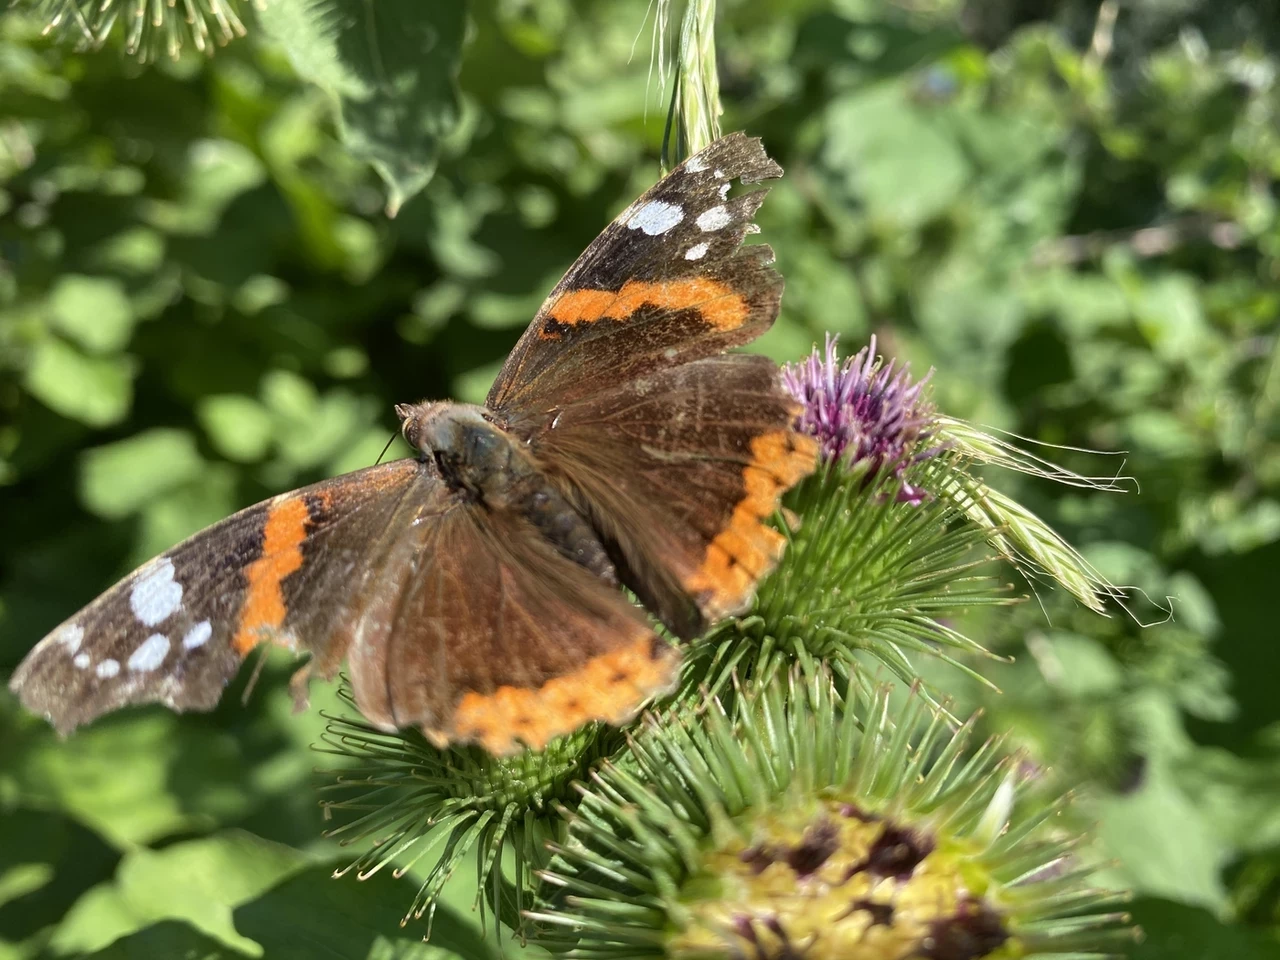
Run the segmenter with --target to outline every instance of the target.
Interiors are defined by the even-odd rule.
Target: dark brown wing
[[[477,742],[494,754],[510,754],[523,743],[535,749],[593,719],[619,724],[633,716],[647,698],[671,688],[678,668],[678,653],[655,635],[642,611],[628,603],[621,593],[559,553],[523,518],[465,503],[398,542],[383,569],[389,575],[372,584],[367,610],[355,630],[348,659],[358,707],[373,723],[389,730],[416,724],[438,745],[456,741]]]
[[[585,501],[594,524],[612,544],[621,579],[675,634],[688,639],[723,617],[744,611],[757,583],[775,565],[785,544],[783,535],[766,525],[784,492],[815,469],[816,441],[789,429],[797,407],[778,385],[776,368],[766,357],[730,355],[693,362],[646,376],[561,410],[530,442],[535,455]]]
[[[406,504],[430,503],[439,483],[425,465],[414,460],[400,460],[331,479],[254,505],[198,533],[130,574],[44,638],[21,663],[9,683],[25,706],[65,733],[123,705],[158,701],[178,711],[212,709],[247,654],[260,642],[270,641],[312,653],[325,673],[333,673],[345,652],[330,629],[360,605],[366,582],[378,572],[371,559],[397,538],[393,520]]]
[[[746,608],[758,580],[776,564],[784,538],[765,524],[783,492],[814,469],[816,446],[790,429],[796,407],[779,387],[775,365],[763,358],[718,356],[727,348],[751,342],[775,322],[783,286],[766,245],[741,246],[766,190],[728,197],[732,181],[754,182],[782,175],[756,140],[734,133],[683,163],[622,213],[590,246],[548,298],[502,369],[487,401],[509,429],[528,440],[539,461],[586,507],[596,528],[608,537],[621,578],[674,633],[688,639],[708,624]]]
[[[767,245],[740,246],[767,191],[759,190],[728,198],[731,181],[753,182],[781,176],[782,170],[766,156],[758,140],[733,133],[684,162],[620,214],[585,251],[551,293],[501,369],[487,400],[488,407],[514,421],[572,403],[647,373],[713,355],[755,339],[773,324],[781,295],[782,279],[770,266],[774,255]]]
[[[419,724],[436,742],[477,741],[496,753],[511,753],[521,741],[536,747],[592,719],[621,722],[674,680],[678,659],[623,596],[546,544],[528,522],[465,503],[449,491],[430,462],[402,460],[356,472],[274,498],[210,527],[135,571],[42,640],[17,669],[10,683],[28,709],[44,715],[63,733],[126,704],[161,702],[176,710],[211,710],[249,652],[263,641],[310,653],[321,675],[332,676],[345,656],[349,658],[358,703],[370,721],[388,728]]]

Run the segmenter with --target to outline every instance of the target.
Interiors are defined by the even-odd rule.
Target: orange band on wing
[[[739,612],[750,598],[757,582],[775,566],[785,546],[785,536],[765,524],[764,520],[773,514],[785,492],[815,469],[818,443],[811,437],[785,429],[757,436],[751,443],[751,461],[743,470],[744,496],[735,506],[727,525],[707,546],[701,564],[683,583],[712,621]]]
[[[548,312],[549,317],[559,324],[572,325],[595,322],[601,319],[622,320],[628,318],[644,306],[673,310],[697,310],[704,322],[719,331],[728,331],[743,326],[751,312],[745,298],[729,286],[707,277],[693,277],[688,279],[657,282],[628,281],[617,291],[583,289],[568,291],[560,295]],[[559,333],[544,328],[540,335],[545,339],[556,339]]]
[[[473,692],[463,695],[456,708],[450,732],[423,731],[436,743],[460,740],[477,742],[495,756],[516,752],[522,744],[540,750],[551,740],[596,719],[619,725],[634,715],[645,700],[668,689],[674,682],[679,662],[678,653],[644,628],[643,634],[630,644],[595,657],[573,673],[551,679],[537,689],[502,686],[488,696]]]
[[[309,512],[303,497],[287,497],[268,507],[260,557],[246,567],[247,587],[233,643],[236,650],[244,656],[265,638],[263,631],[277,629],[283,624],[287,612],[282,589],[283,580],[303,565],[301,546],[305,538]]]

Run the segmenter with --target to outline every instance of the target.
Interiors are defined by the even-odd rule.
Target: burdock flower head
[[[788,548],[775,573],[762,584],[752,613],[710,635],[692,660],[688,678],[717,692],[735,670],[742,676],[767,675],[786,662],[824,661],[849,672],[877,661],[908,685],[921,677],[912,660],[915,654],[937,657],[982,680],[957,654],[985,655],[985,648],[953,626],[968,607],[1011,602],[1003,585],[977,569],[989,558],[980,549],[987,532],[966,521],[965,512],[947,494],[962,469],[948,439],[939,437],[940,420],[927,393],[928,378],[912,379],[907,365],[877,357],[875,341],[843,362],[837,356],[837,337],[828,334],[823,347],[804,360],[783,367],[782,384],[800,402],[794,428],[817,439],[823,466],[789,495]]]
[[[744,676],[767,673],[786,661],[819,660],[849,672],[878,662],[908,685],[921,680],[914,659],[920,655],[942,659],[987,684],[970,662],[988,652],[960,628],[973,608],[1016,602],[1007,585],[992,577],[994,556],[1011,562],[1024,576],[1055,581],[1095,611],[1118,594],[1059,534],[1011,497],[987,485],[980,470],[993,465],[1072,484],[1115,489],[1026,452],[970,424],[938,413],[928,396],[928,376],[916,381],[905,364],[876,357],[876,341],[843,362],[837,357],[837,337],[828,334],[824,347],[783,369],[782,384],[801,404],[794,426],[818,440],[825,466],[789,494],[788,548],[775,573],[761,585],[753,611],[708,637],[688,676],[713,691],[722,689],[734,669]],[[930,688],[923,687],[924,699],[935,699]]]
[[[963,960],[1106,956],[1133,936],[1113,907],[1116,897],[1091,887],[1089,863],[1077,858],[1075,837],[1056,822],[1063,808],[1026,778],[1017,756],[1004,755],[995,741],[971,750],[968,724],[956,732],[918,700],[895,712],[884,689],[869,693],[850,682],[842,694],[828,672],[781,674],[746,695],[734,717],[710,699],[701,714],[654,724],[635,738],[627,762],[605,763],[594,773],[546,870],[543,902],[528,915],[540,925],[531,939],[566,957],[624,960],[900,960],[911,957]]]
[[[931,374],[914,381],[906,364],[878,359],[874,335],[867,347],[841,363],[837,354],[838,337],[827,334],[824,351],[815,348],[810,358],[784,366],[782,376],[784,387],[804,405],[796,428],[818,439],[824,460],[851,466],[866,464],[868,479],[887,468],[901,474],[906,468],[938,451],[926,447],[934,433],[935,411],[925,389]],[[908,502],[918,502],[925,496],[923,491],[905,482],[897,495]]]

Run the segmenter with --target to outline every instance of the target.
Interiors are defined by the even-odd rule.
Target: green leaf
[[[273,427],[271,415],[257,400],[243,395],[229,394],[203,398],[197,408],[197,415],[210,440],[219,453],[231,460],[248,463],[262,459],[268,451],[272,436]]]
[[[453,381],[452,392],[460,401],[471,403],[483,403],[504,361],[496,361],[459,374]]]
[[[1104,330],[1121,328],[1127,323],[1130,315],[1130,307],[1120,287],[1110,278],[1094,274],[1083,274],[1062,269],[1029,276],[1024,293],[1036,307],[1057,312],[1070,336],[1077,338],[1099,335]]]
[[[188,149],[189,170],[183,179],[183,191],[180,203],[169,203],[158,206],[155,212],[155,223],[171,232],[198,235],[211,233],[216,229],[228,206],[238,197],[262,183],[266,173],[263,164],[253,152],[243,145],[227,139],[206,139],[192,142]]]
[[[156,496],[198,475],[204,466],[190,433],[176,429],[156,428],[118,442],[89,450],[83,455],[80,479],[80,496],[87,509],[100,516],[113,519],[129,515],[139,510]]]
[[[1193,430],[1193,424],[1169,411],[1154,409],[1145,409],[1128,418],[1127,425],[1129,436],[1133,438],[1133,443],[1147,452],[1148,456],[1160,457],[1167,460],[1190,459],[1195,457],[1203,448],[1203,437]]]
[[[1145,893],[1221,910],[1227,902],[1219,874],[1229,853],[1223,840],[1202,811],[1196,808],[1161,764],[1152,764],[1142,789],[1128,795],[1102,798],[1096,806],[1101,818],[1097,834],[1104,850],[1120,860],[1118,885],[1114,876],[1107,882],[1123,888],[1130,887]]]
[[[468,960],[490,960],[499,954],[465,918],[446,906],[436,911],[429,944],[421,942],[427,930],[425,921],[402,922],[404,909],[412,900],[412,882],[395,879],[389,869],[361,882],[349,877],[334,879],[332,865],[309,865],[303,854],[240,831],[228,831],[199,840],[176,844],[159,851],[140,849],[126,854],[113,880],[94,888],[74,905],[52,940],[56,952],[87,951],[100,960],[150,957],[233,958],[261,956],[277,960],[313,960],[322,957],[362,960],[439,960],[458,957]]]
[[[128,414],[132,399],[133,363],[125,357],[98,358],[88,357],[61,339],[49,336],[38,343],[26,372],[26,386],[30,393],[58,414],[92,427],[104,427],[120,422]]]
[[[128,558],[135,564],[140,564],[198,531],[227,517],[243,504],[236,493],[236,471],[228,463],[202,464],[200,472],[147,502],[138,513],[137,537]]]
[[[537,312],[543,298],[537,290],[521,295],[511,295],[487,292],[478,293],[473,299],[470,306],[470,317],[475,326],[481,329],[501,329],[514,328],[523,329]]]
[[[176,716],[158,710],[130,717],[128,722],[107,722],[80,732],[77,736],[64,742],[45,730],[13,760],[13,778],[27,796],[38,797],[42,806],[58,809],[91,827],[109,843],[122,848],[209,823],[211,814],[241,815],[251,799],[245,794],[229,795],[226,790],[213,791],[218,773],[232,781],[243,758],[236,754],[226,735],[214,730],[195,731],[182,725]],[[197,757],[204,793],[187,798],[179,794],[190,789],[174,768]]]
[[[829,252],[816,245],[801,246],[788,264],[786,293],[783,310],[790,316],[803,317],[816,342],[821,342],[824,332],[860,336],[867,330],[867,318],[865,308],[855,275],[830,256]],[[858,339],[846,343],[846,348],[856,349]],[[791,360],[799,357],[802,353],[796,353],[783,359]]]
[[[289,371],[275,370],[264,376],[262,389],[263,403],[272,416],[276,441],[285,461],[292,466],[305,469],[317,466],[338,453],[360,427],[366,411],[366,405],[346,390],[335,389],[320,397],[311,382]]]
[[[1273,751],[1270,756],[1246,759],[1221,749],[1201,748],[1178,767],[1179,778],[1196,801],[1199,808],[1206,811],[1218,832],[1244,852],[1280,850],[1280,808],[1275,798],[1280,795],[1280,751]]]
[[[54,327],[89,352],[103,354],[118,351],[128,344],[134,321],[133,311],[122,284],[115,279],[68,274],[62,277],[52,290],[49,303]]]
[[[341,137],[352,154],[371,164],[389,187],[388,214],[392,216],[430,181],[438,162],[442,140],[457,126],[459,111],[456,85],[466,24],[465,3],[421,3],[414,0],[381,0],[377,4],[358,0],[276,0],[259,12],[260,22],[284,48],[298,74],[323,89],[337,102]]]
[[[1175,958],[1193,958],[1201,960],[1274,960],[1278,952],[1274,938],[1263,931],[1224,923],[1207,910],[1168,900],[1142,899],[1132,905],[1132,914],[1145,933],[1144,940],[1128,954],[1134,960],[1171,960]]]
[[[368,467],[380,461],[402,458],[413,454],[398,431],[380,426],[375,426],[352,438],[346,446],[326,465],[328,472],[335,475]]]
[[[911,103],[905,87],[888,83],[834,100],[825,117],[828,137],[824,158],[827,168],[843,179],[849,194],[865,203],[872,217],[890,222],[899,229],[916,228],[942,213],[960,195],[969,177],[968,163],[957,144],[940,129],[936,121]]]
[[[60,813],[21,807],[15,809],[6,806],[0,818],[0,957],[7,957],[3,946],[8,942],[27,942],[58,921],[70,906],[89,889],[111,877],[119,861],[119,853],[105,843],[101,837],[74,819]]]
[[[1048,650],[1056,660],[1060,675],[1057,686],[1067,695],[1073,697],[1096,697],[1115,692],[1121,688],[1124,678],[1120,665],[1110,651],[1102,644],[1093,639],[1061,631],[1051,631],[1045,638]]]
[[[404,912],[413,900],[414,882],[394,879],[391,870],[384,870],[363,881],[350,875],[334,879],[332,865],[308,868],[235,910],[236,928],[262,945],[270,960],[313,960],[318,957],[351,958],[355,960],[395,956],[396,960],[443,960],[457,956],[466,960],[490,960],[499,956],[494,946],[484,940],[473,919],[445,906],[438,908],[431,927],[429,944],[420,942],[427,931],[425,920],[410,920],[402,927]]]
[[[253,955],[233,949],[206,935],[184,922],[169,920],[152,925],[120,938],[101,950],[89,955],[95,960],[154,960],[161,957],[180,958],[184,960],[246,960]]]
[[[51,946],[57,953],[100,950],[115,940],[159,921],[180,919],[207,936],[250,955],[261,955],[255,942],[238,933],[231,917],[234,908],[259,896],[282,879],[307,865],[306,857],[292,849],[234,829],[197,840],[175,844],[158,851],[141,848],[126,853],[112,882],[95,888],[74,905],[54,935]]]
[[[1135,304],[1139,327],[1157,354],[1169,360],[1194,360],[1202,351],[1207,330],[1197,283],[1191,278],[1182,274],[1170,274],[1144,286]]]
[[[117,234],[104,240],[93,249],[90,255],[90,262],[95,269],[130,275],[144,276],[158,270],[164,261],[165,251],[165,237],[157,231],[143,226],[135,226],[122,230]]]

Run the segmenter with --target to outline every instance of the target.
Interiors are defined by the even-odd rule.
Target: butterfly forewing
[[[370,573],[365,560],[378,540],[392,535],[387,523],[402,499],[423,481],[423,464],[405,459],[333,479],[254,505],[201,532],[133,572],[47,636],[20,665],[9,684],[29,710],[44,715],[62,733],[126,704],[161,702],[176,710],[211,710],[249,652],[260,642],[271,641],[312,653],[328,664],[344,652],[329,649],[327,624],[339,622],[345,609],[358,600],[358,583]]]
[[[764,152],[759,141],[736,133],[719,140],[672,171],[618,216],[578,259],[548,297],[506,361],[489,394],[487,406],[514,419],[561,406],[655,370],[715,354],[755,339],[775,321],[783,280],[771,266],[772,252],[765,244],[741,248],[744,235],[754,229],[752,219],[768,191],[758,190],[734,197],[728,195],[734,180],[749,183],[780,176],[782,171]]]

